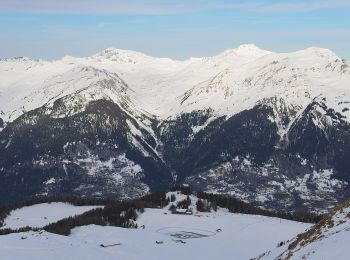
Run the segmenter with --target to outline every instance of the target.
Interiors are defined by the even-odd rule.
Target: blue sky
[[[205,0],[102,0],[0,0],[0,57],[27,56],[35,58],[56,59],[65,55],[80,56],[87,56],[109,47],[141,51],[154,56],[182,59],[192,56],[209,56],[245,43],[253,43],[262,48],[279,52],[293,51],[311,46],[317,46],[331,49],[342,58],[350,59],[350,0],[305,0],[285,1],[267,0],[235,1],[221,0],[217,1]]]

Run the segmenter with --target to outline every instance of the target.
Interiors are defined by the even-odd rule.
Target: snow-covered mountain
[[[0,196],[2,203],[41,194],[63,194],[129,197],[141,196],[150,190],[166,189],[175,183],[189,183],[196,188],[234,195],[263,207],[293,210],[304,209],[324,211],[349,195],[350,169],[350,73],[349,62],[340,58],[329,50],[314,47],[291,53],[271,53],[248,43],[215,56],[178,61],[165,58],[155,58],[142,53],[111,48],[86,58],[65,57],[55,61],[34,60],[29,58],[1,59],[0,65]]]
[[[66,95],[85,88],[94,81],[106,77],[117,77],[122,78],[134,93],[133,99],[140,109],[145,109],[161,119],[175,117],[185,111],[203,110],[209,107],[214,108],[217,115],[231,115],[258,104],[259,100],[276,96],[283,97],[290,103],[301,106],[307,104],[316,97],[324,96],[332,101],[335,109],[340,112],[346,107],[346,103],[338,105],[350,92],[346,85],[350,73],[349,64],[346,60],[342,60],[329,50],[313,47],[292,53],[273,53],[260,49],[254,45],[246,44],[234,49],[230,49],[214,57],[198,58],[193,58],[183,61],[177,61],[165,58],[154,58],[138,52],[109,48],[90,57],[84,58],[65,57],[61,60],[53,61],[34,60],[27,58],[2,59],[0,64],[2,81],[0,86],[2,99],[1,108],[4,121],[12,121],[21,113],[13,114],[17,110],[27,111],[42,106],[49,100],[55,100],[61,95]],[[40,96],[35,100],[31,99],[27,100],[30,95],[37,95],[38,93],[45,94],[46,100]],[[350,114],[347,110],[344,114],[348,119]]]

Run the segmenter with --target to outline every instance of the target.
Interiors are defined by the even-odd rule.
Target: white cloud
[[[320,10],[325,9],[346,8],[350,8],[350,1],[348,0],[337,0],[319,1],[311,0],[313,1],[307,0],[309,1],[297,2],[298,1],[292,2],[286,1],[274,4],[268,5],[265,6],[260,9],[260,11],[271,12],[307,12]]]
[[[105,14],[154,14],[171,13],[179,11],[182,7],[178,5],[178,1],[142,0],[127,1],[123,0],[24,0],[0,0],[0,11],[24,13],[45,13],[90,14],[94,14],[98,13]]]
[[[336,8],[350,8],[350,0],[322,0],[292,1],[270,1],[264,0],[242,1],[240,0],[234,1],[193,0],[103,0],[13,0],[0,0],[0,11],[5,12],[32,13],[52,13],[85,14],[173,14],[193,12],[208,10],[240,10],[258,12],[305,12],[323,9]]]

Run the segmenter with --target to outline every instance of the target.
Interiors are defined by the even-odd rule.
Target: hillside
[[[347,246],[350,241],[350,237],[348,233],[350,230],[350,200],[348,200],[333,209],[330,214],[305,232],[300,234],[294,238],[283,243],[281,247],[274,249],[263,254],[256,259],[337,259],[348,259],[349,255]]]

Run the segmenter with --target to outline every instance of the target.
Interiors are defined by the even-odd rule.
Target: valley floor
[[[33,259],[38,260],[45,259],[97,259],[101,260],[108,259],[128,260],[187,259],[232,259],[241,260],[250,259],[257,256],[261,253],[277,246],[278,242],[289,239],[311,226],[310,224],[301,223],[280,219],[253,215],[233,214],[221,209],[214,213],[195,213],[191,215],[182,215],[172,214],[166,209],[147,209],[137,220],[139,229],[129,229],[107,226],[106,227],[91,225],[73,229],[71,235],[67,237],[45,232],[29,232],[0,236],[0,259],[6,260],[19,259]],[[101,244],[108,247],[100,247]]]

